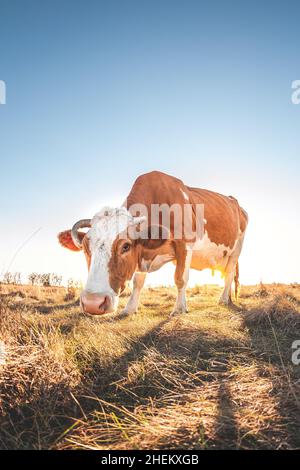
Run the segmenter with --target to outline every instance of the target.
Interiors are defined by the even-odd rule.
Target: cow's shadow
[[[271,396],[276,404],[276,414],[280,422],[282,432],[278,431],[278,440],[276,448],[287,449],[300,448],[300,401],[299,396],[300,366],[293,364],[292,359],[293,350],[292,345],[294,341],[300,338],[300,313],[299,309],[300,301],[294,302],[297,308],[292,308],[280,313],[280,315],[276,314],[276,302],[273,311],[269,312],[260,311],[256,308],[242,311],[243,325],[249,334],[251,346],[254,355],[257,359],[258,374],[263,378],[268,377],[272,384],[272,391]],[[270,365],[273,366],[272,373],[268,372]],[[272,437],[273,430],[270,428],[270,437]]]
[[[36,448],[36,443],[39,442],[39,448],[46,449],[53,446],[56,441],[74,421],[93,411],[96,405],[94,400],[83,398],[87,393],[94,396],[109,397],[115,386],[110,385],[121,378],[126,372],[129,363],[141,356],[143,350],[167,320],[162,319],[160,323],[137,341],[133,343],[126,353],[119,357],[114,366],[103,367],[96,358],[89,366],[90,372],[82,384],[75,389],[70,390],[64,382],[52,384],[51,388],[45,389],[38,398],[27,399],[25,404],[11,403],[8,409],[1,409],[0,422],[0,449],[25,449]],[[65,399],[61,402],[56,398],[65,394]],[[45,420],[45,409],[49,411],[49,416]],[[49,429],[49,441],[44,437]],[[53,403],[53,407],[49,409],[49,402]],[[74,394],[78,395],[78,399],[74,399]],[[44,440],[39,439],[42,435]]]

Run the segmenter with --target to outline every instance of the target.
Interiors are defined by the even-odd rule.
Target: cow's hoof
[[[219,302],[219,305],[227,306],[234,305],[231,299],[224,299],[220,298],[218,304]]]
[[[179,315],[186,313],[188,313],[188,309],[186,308],[176,308],[170,313],[170,317],[176,316]]]
[[[229,309],[236,310],[240,310],[239,306],[238,306],[230,299],[229,298],[226,302],[226,300],[220,299],[219,301],[219,305],[228,307]]]
[[[129,310],[125,308],[126,309],[124,309],[118,314],[118,318],[123,318],[128,316],[133,315],[137,313],[137,310]]]

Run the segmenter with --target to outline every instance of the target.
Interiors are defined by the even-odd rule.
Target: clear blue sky
[[[241,275],[243,282],[276,281],[299,281],[299,231],[300,107],[291,103],[291,82],[300,78],[300,4],[296,1],[165,1],[0,0],[0,77],[7,85],[7,104],[0,107],[0,149],[1,165],[0,186],[1,218],[4,222],[0,237],[0,271],[7,269],[17,248],[38,228],[43,228],[20,252],[11,266],[12,270],[58,271],[67,276],[84,277],[86,269],[81,255],[65,252],[56,243],[56,232],[71,226],[76,219],[89,217],[105,203],[121,204],[136,177],[149,170],[158,169],[180,177],[188,184],[235,195],[250,214],[249,232],[241,262]]]

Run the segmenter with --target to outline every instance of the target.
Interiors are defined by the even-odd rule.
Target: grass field
[[[260,449],[300,448],[300,367],[292,363],[292,342],[300,339],[300,286],[275,285],[242,287],[237,310],[216,305],[220,289],[213,286],[195,287],[188,290],[190,313],[170,319],[169,314],[173,306],[176,291],[172,288],[144,289],[139,313],[128,318],[106,317],[88,317],[80,313],[77,296],[66,295],[66,289],[1,285],[0,290],[0,338],[1,342],[0,367],[0,447],[4,449],[177,449]],[[127,302],[124,295],[120,304]]]

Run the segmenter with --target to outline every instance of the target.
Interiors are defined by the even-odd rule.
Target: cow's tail
[[[237,261],[235,269],[234,281],[235,285],[235,300],[239,299],[238,298],[239,286],[239,265],[238,261]]]

